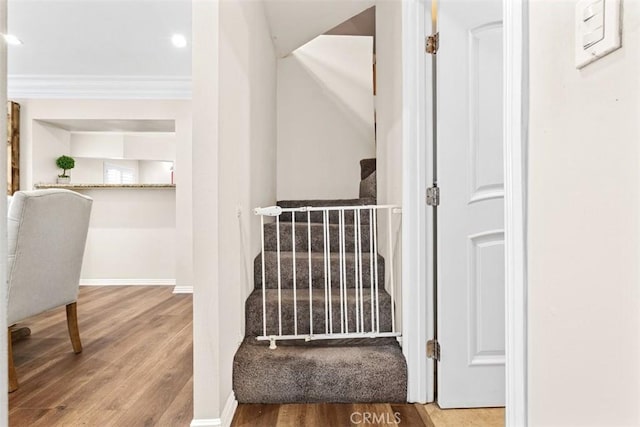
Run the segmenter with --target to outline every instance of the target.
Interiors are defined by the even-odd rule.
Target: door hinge
[[[440,191],[439,187],[435,186],[431,186],[433,187],[428,187],[426,191],[426,201],[427,205],[436,207],[439,206],[440,202]]]
[[[425,45],[425,49],[427,53],[435,55],[437,52],[439,48],[439,33],[436,33],[432,35],[427,37],[426,36]]]
[[[428,358],[436,360],[436,361],[440,361],[440,355],[441,351],[439,342],[436,340],[430,340],[428,341],[427,342],[427,356]]]

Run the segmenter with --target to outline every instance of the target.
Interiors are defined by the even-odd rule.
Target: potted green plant
[[[59,184],[66,184],[70,183],[70,177],[67,173],[67,171],[74,168],[75,164],[75,160],[71,157],[64,155],[56,159],[56,166],[64,171],[61,175],[58,175],[57,182]]]

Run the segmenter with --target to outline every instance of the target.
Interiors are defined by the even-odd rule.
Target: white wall
[[[162,183],[167,184],[171,183],[171,170],[173,163],[169,162],[153,161],[142,160],[138,162],[138,173],[139,181],[145,183]]]
[[[276,133],[276,61],[268,27],[261,2],[222,2],[220,9],[220,130],[219,173],[222,184],[219,188],[219,217],[220,223],[219,240],[220,268],[219,275],[221,301],[227,301],[225,327],[221,330],[220,381],[222,396],[226,396],[231,390],[231,376],[235,346],[243,336],[244,304],[249,292],[253,287],[253,262],[259,251],[260,236],[258,221],[251,211],[255,206],[275,204],[276,190],[275,161]]]
[[[134,170],[135,175],[139,177],[139,162],[134,160],[103,159],[85,158],[75,158],[75,168],[70,172],[67,173],[71,175],[72,183],[93,184],[104,184],[104,164],[106,163],[130,168]],[[145,181],[141,181],[139,178],[139,182],[147,182]]]
[[[173,133],[162,133],[140,132],[138,133],[128,133],[123,135],[124,147],[124,158],[133,159],[156,160],[167,161],[176,159],[176,135]]]
[[[71,132],[70,139],[70,155],[74,157],[113,158],[123,158],[124,148],[124,140],[122,134],[118,133],[86,132]]]
[[[402,106],[402,2],[382,0],[376,2],[376,113],[377,203],[382,204],[402,205]],[[401,215],[394,215],[392,220],[394,261],[394,276],[397,302],[399,306],[397,312],[401,313],[402,270],[401,265],[402,256],[401,227]],[[379,228],[379,246],[381,255],[385,257],[385,262],[391,262],[388,247],[388,235],[386,225],[386,218],[380,218],[384,220]],[[386,268],[385,282],[388,286],[390,278],[390,269]],[[401,315],[398,320],[401,326]]]
[[[192,35],[193,75],[193,143],[192,147],[193,171],[193,203],[193,268],[194,272],[193,317],[193,414],[194,420],[202,420],[201,425],[217,425],[224,405],[218,381],[220,366],[220,327],[225,324],[219,312],[226,303],[218,297],[220,285],[218,275],[219,268],[218,233],[220,223],[218,212],[219,179],[217,166],[219,162],[219,91],[219,11],[220,3],[216,0],[193,1],[193,31]]]
[[[69,155],[71,151],[70,140],[70,132],[36,120],[32,122],[32,138],[25,137],[24,133],[22,130],[25,126],[25,109],[21,102],[21,135],[20,148],[21,152],[20,161],[21,162],[20,171],[21,189],[31,188],[24,185],[24,181],[30,178],[36,183],[48,183],[55,182],[57,176],[63,172],[56,165],[56,159],[62,155]],[[28,162],[23,159],[23,153],[29,150],[38,153]]]
[[[278,199],[357,198],[360,179],[360,159],[375,157],[373,94],[373,42],[372,37],[358,36],[320,36],[297,50],[289,56],[278,60]]]
[[[243,336],[244,302],[252,286],[252,263],[258,252],[260,235],[251,209],[257,206],[275,203],[276,187],[276,59],[262,2],[196,2],[194,6],[194,80],[193,85],[194,101],[194,189],[199,195],[194,201],[194,269],[195,273],[194,306],[194,419],[218,418],[232,390],[232,359]]]
[[[72,131],[70,136],[71,150],[71,155],[77,157],[89,157],[93,158],[147,160],[173,161],[176,157],[176,134],[171,132],[81,132]]]
[[[155,280],[164,281],[176,278],[176,206],[174,189],[96,189],[79,191],[93,198],[93,205],[81,275],[81,284],[89,284],[106,279],[122,280],[127,279],[148,280],[152,285]]]
[[[530,117],[529,272],[529,413],[531,426],[638,426],[640,421],[640,166],[640,1],[624,1],[623,48],[579,71],[574,66],[574,2],[534,2],[530,2],[531,87]]]
[[[102,209],[111,214],[114,223],[108,226],[104,221],[100,227],[91,226],[86,253],[87,264],[83,267],[83,279],[174,279],[178,285],[191,285],[193,281],[192,254],[191,155],[191,105],[189,101],[123,100],[61,100],[27,99],[18,101],[21,106],[21,189],[32,189],[35,182],[53,182],[59,173],[55,165],[55,158],[71,151],[70,132],[45,124],[42,120],[100,119],[127,120],[174,120],[176,124],[175,140],[176,172],[175,176],[176,188],[166,193],[159,213],[145,207],[158,208],[158,195],[140,197],[141,207],[140,212],[147,212],[149,224],[161,224],[156,227],[157,239],[150,235],[154,226],[141,224],[131,228],[118,213],[118,207],[122,203],[123,213],[130,202],[131,193],[119,192],[107,194],[105,189],[93,193],[98,198],[110,198],[111,204],[95,203],[93,216],[100,216]],[[158,247],[170,248],[163,252],[172,258],[169,262],[164,255],[155,258],[139,255],[137,266],[128,266],[126,250],[121,249],[125,236],[132,249],[154,253]],[[80,176],[72,175],[72,181],[78,182],[78,178],[83,178],[83,159],[78,159]],[[121,269],[112,269],[112,260],[120,260]],[[109,256],[104,255],[105,248],[110,248]],[[170,218],[166,217],[168,211],[172,211]],[[131,242],[144,242],[142,246]],[[120,197],[119,202],[113,197]]]

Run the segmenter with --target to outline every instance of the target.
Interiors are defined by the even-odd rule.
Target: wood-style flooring
[[[78,303],[78,318],[84,352],[74,355],[67,331],[64,307],[32,318],[20,325],[31,328],[31,336],[13,343],[14,357],[20,388],[9,396],[9,423],[10,427],[45,426],[121,426],[125,427],[148,426],[187,427],[192,419],[192,295],[172,294],[172,287],[113,286],[109,287],[81,287]],[[237,409],[232,426],[281,427],[397,426],[458,427],[499,427],[504,425],[504,409],[440,410],[436,405],[388,404],[318,404],[266,405],[240,404]]]
[[[73,353],[66,326],[65,307],[32,318],[19,325],[31,327],[31,336],[17,341],[13,346],[14,361],[18,375],[19,389],[9,395],[9,423],[10,427],[45,426],[188,426],[192,418],[192,296],[183,294],[172,294],[172,287],[116,286],[112,287],[81,287],[78,302],[78,319],[83,352],[77,355]]]
[[[412,404],[298,404],[274,405],[240,404],[237,409],[232,423],[232,427],[252,427],[256,426],[267,427],[275,426],[290,427],[307,427],[386,426],[463,427],[499,427],[504,426],[504,408],[465,409],[453,410],[442,410],[433,404],[426,405]]]

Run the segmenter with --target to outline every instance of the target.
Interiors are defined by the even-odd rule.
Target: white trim
[[[213,419],[193,419],[190,424],[190,427],[207,427],[220,426],[222,425],[221,420],[220,418],[215,418]]]
[[[190,424],[190,427],[210,427],[217,426],[230,427],[236,410],[238,405],[238,401],[236,399],[233,390],[228,397],[222,412],[220,418],[208,419],[193,419]]]
[[[124,286],[128,285],[141,286],[176,286],[176,279],[80,279],[80,286]]]
[[[426,359],[426,341],[433,332],[433,325],[427,317],[432,284],[427,276],[426,266],[429,254],[426,250],[428,244],[426,228],[428,217],[424,196],[426,188],[426,152],[431,136],[427,131],[426,122],[430,116],[430,106],[426,103],[429,88],[425,81],[430,77],[427,56],[424,51],[423,42],[426,32],[426,18],[431,5],[421,0],[402,1],[403,115],[403,178],[402,279],[403,287],[402,298],[403,352],[407,361],[408,375],[407,398],[409,402],[425,403],[433,401],[433,361]]]
[[[172,293],[177,294],[193,294],[193,286],[191,285],[176,285]]]
[[[41,98],[52,99],[191,99],[191,76],[129,76],[111,75],[103,76],[81,75],[9,75],[8,80],[8,94],[11,99],[37,99]]]
[[[503,0],[504,36],[504,146],[505,184],[505,261],[506,347],[506,409],[505,422],[507,427],[526,427],[528,420],[527,369],[527,189],[529,80],[528,75],[528,0]]]
[[[236,409],[238,405],[238,401],[236,399],[233,390],[229,395],[226,402],[221,415],[221,422],[222,426],[226,427],[230,426],[234,416]]]

